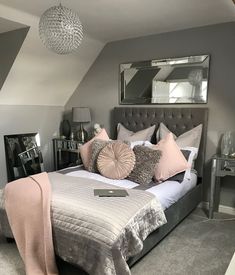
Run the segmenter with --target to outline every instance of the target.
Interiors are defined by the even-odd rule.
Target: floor
[[[214,220],[208,220],[203,210],[197,208],[179,225],[155,248],[131,269],[131,275],[209,275],[224,275],[235,250],[235,217],[224,214],[216,214]],[[14,243],[8,244],[0,233],[0,275],[25,275],[23,262],[21,260],[16,247]],[[59,263],[60,275],[82,275],[86,273],[78,273],[76,269],[64,263]]]

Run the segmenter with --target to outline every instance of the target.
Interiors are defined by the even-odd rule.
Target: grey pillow
[[[151,141],[152,136],[155,130],[155,125],[145,129],[141,130],[137,132],[134,132],[127,129],[120,123],[119,123],[117,127],[117,140],[128,141],[132,142],[135,141]]]
[[[138,145],[133,148],[134,154],[135,152],[136,162],[134,168],[128,177],[128,179],[137,183],[142,184],[147,184],[152,181],[152,179],[154,175],[154,170],[155,166],[158,162],[161,156],[161,151],[157,150],[154,150],[150,148],[145,146]]]

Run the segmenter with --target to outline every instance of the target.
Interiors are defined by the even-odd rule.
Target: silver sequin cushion
[[[145,146],[138,145],[133,148],[134,154],[135,152],[136,162],[134,168],[128,177],[128,179],[135,182],[139,184],[147,184],[152,181],[152,179],[154,175],[154,171],[155,165],[159,162],[161,155],[161,151],[157,150],[154,150],[150,148]]]
[[[106,141],[98,139],[97,139],[93,141],[91,147],[91,158],[89,162],[89,164],[87,170],[90,172],[98,172],[97,163],[97,159],[100,152],[105,146],[114,141]]]

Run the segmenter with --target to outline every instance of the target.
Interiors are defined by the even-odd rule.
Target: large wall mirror
[[[208,80],[209,66],[209,55],[202,55],[198,56],[193,56],[160,60],[153,60],[129,63],[124,63],[120,65],[120,104],[172,104],[183,103],[187,104],[194,103],[207,103]]]

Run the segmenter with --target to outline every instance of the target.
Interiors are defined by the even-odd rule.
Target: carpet
[[[235,250],[235,220],[228,220],[235,217],[224,214],[216,214],[214,220],[208,220],[204,212],[200,209],[196,209],[183,221],[162,241],[149,253],[142,259],[132,267],[131,271],[132,275],[220,275],[224,275]],[[8,244],[0,233],[0,275],[25,275],[24,269],[24,265],[21,259],[14,243]],[[61,275],[83,275],[86,273],[80,272],[74,267],[60,261],[58,264]],[[222,219],[228,219],[226,222]]]

